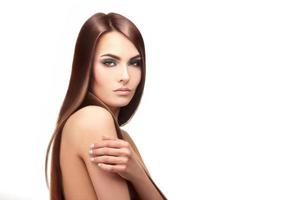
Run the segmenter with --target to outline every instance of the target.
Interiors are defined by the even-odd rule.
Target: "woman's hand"
[[[133,150],[128,142],[124,140],[118,139],[114,139],[107,136],[103,136],[102,142],[92,144],[90,147],[89,153],[91,161],[95,163],[102,169],[109,172],[113,172],[117,173],[122,177],[130,181],[136,180],[137,178],[145,173],[141,165],[138,160],[139,159],[137,155]]]

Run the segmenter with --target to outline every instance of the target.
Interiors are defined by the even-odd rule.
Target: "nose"
[[[121,81],[125,82],[126,84],[128,82],[130,77],[129,76],[128,70],[126,66],[122,68],[121,75]]]

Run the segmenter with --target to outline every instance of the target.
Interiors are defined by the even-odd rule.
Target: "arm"
[[[123,135],[125,140],[128,141],[135,152],[136,153],[137,153],[139,160],[141,164],[146,171],[149,176],[150,176],[150,173],[147,168],[138,149],[133,140],[127,132],[128,131],[122,130],[123,134],[124,133]]]
[[[102,135],[107,135],[112,137],[117,138],[117,134],[114,125],[113,119],[111,115],[108,111],[103,108],[96,106],[88,106],[78,111],[71,121],[69,125],[69,133],[72,133],[72,139],[77,150],[78,156],[83,160],[89,175],[98,199],[105,200],[129,200],[130,198],[128,188],[125,180],[117,174],[104,171],[100,169],[96,164],[91,162],[90,159],[88,150],[91,143],[102,140]]]
[[[116,140],[112,138],[105,137],[106,142],[103,141],[102,144],[94,143],[92,148],[93,154],[93,161],[102,165],[105,163],[106,167],[102,167],[102,169],[112,172],[118,173],[122,177],[130,181],[134,187],[138,194],[140,200],[164,200],[166,199],[162,193],[153,181],[149,174],[144,167],[137,149],[132,140],[128,139],[128,136],[123,137],[129,142],[119,139]],[[118,153],[110,154],[110,153],[103,155],[105,148],[110,148],[113,153],[115,148],[122,148],[124,152],[132,152],[130,153],[122,154]],[[113,156],[109,159],[104,157],[108,156]],[[124,156],[126,157],[126,161],[123,160]],[[112,160],[110,159],[115,158]]]
[[[149,178],[145,172],[144,174],[131,181],[134,187],[138,193],[142,200],[166,200],[165,196],[164,196],[150,179],[150,176]]]
[[[155,184],[151,177],[149,172],[147,169],[145,164],[137,147],[134,142],[130,136],[127,132],[123,130],[126,139],[131,145],[134,150],[137,154],[145,170],[145,173],[142,174],[131,181],[133,184],[133,185],[141,198],[144,200],[167,200],[167,199]],[[147,175],[148,173],[148,177]]]

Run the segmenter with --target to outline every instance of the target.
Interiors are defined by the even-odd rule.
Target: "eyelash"
[[[108,59],[110,60],[105,60],[101,63],[107,66],[111,67],[113,66],[107,63],[114,63],[115,66],[116,64],[117,63],[113,60],[112,60]],[[129,64],[139,67],[141,66],[141,61],[139,60],[134,60],[136,61],[133,61]],[[138,65],[135,65],[136,64]]]

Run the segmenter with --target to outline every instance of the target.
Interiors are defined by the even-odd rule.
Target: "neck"
[[[116,119],[118,119],[118,115],[119,115],[120,108],[110,107],[109,107],[112,112],[114,115]]]

